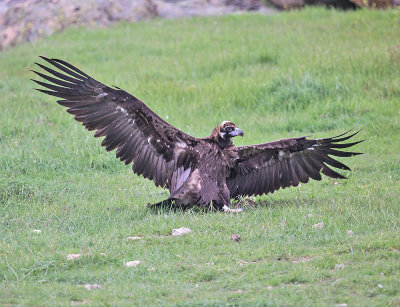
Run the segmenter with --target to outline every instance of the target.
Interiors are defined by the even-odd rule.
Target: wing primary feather
[[[76,67],[71,64],[64,61],[60,59],[55,59],[53,58],[52,60],[57,62],[67,67],[84,76],[88,78],[92,78],[91,77]]]
[[[51,91],[40,89],[35,89],[46,94],[61,98],[68,100],[75,101],[79,100],[83,98],[87,98],[89,99],[93,97],[94,98],[93,96],[85,95],[73,95],[65,93],[55,92],[57,91]]]
[[[305,156],[303,157],[303,161],[307,167],[307,171],[311,178],[315,180],[320,181],[321,179],[320,170],[322,167],[322,162],[320,166],[313,161],[311,157],[307,156]]]
[[[330,142],[335,143],[344,141],[351,138],[352,137],[358,134],[362,129],[359,130],[352,134],[348,136],[341,138],[336,138],[338,137],[331,138]],[[340,134],[339,136],[341,136]]]
[[[347,179],[347,178],[334,171],[327,166],[325,165],[323,165],[322,172],[324,175],[334,178]]]
[[[88,78],[84,76],[78,74],[70,69],[58,63],[56,60],[47,58],[42,56],[39,56],[43,59],[59,69],[63,71],[69,75],[74,77],[78,79],[85,80]]]
[[[108,113],[112,113],[116,109],[106,103],[100,103],[102,102],[94,104],[84,105],[77,107],[67,109],[67,112],[74,115],[82,116],[102,115]]]
[[[362,154],[363,153],[355,152],[350,152],[340,151],[328,148],[324,149],[319,150],[323,153],[340,157],[348,157]]]
[[[336,168],[340,168],[339,169],[351,171],[351,169],[346,165],[332,158],[327,155],[320,153],[317,151],[313,154],[315,155],[322,161]]]
[[[340,137],[345,135],[352,131],[357,125],[358,123],[355,125],[356,126],[346,131],[345,132],[330,138],[326,138],[328,139],[332,139]]]
[[[71,99],[65,100],[58,100],[57,103],[63,106],[68,108],[72,108],[79,107],[79,106],[93,104],[98,103],[98,102],[94,96],[90,96],[87,95],[83,96],[77,96]]]
[[[75,84],[78,84],[83,81],[71,77],[54,70],[50,68],[39,63],[34,63],[43,69],[44,70],[61,79],[67,81],[71,82]]]
[[[58,93],[60,92],[46,90],[40,89],[34,89],[37,90],[48,95],[49,95],[61,98],[67,99],[71,96],[69,95],[65,95]]]
[[[347,148],[358,144],[366,140],[360,140],[360,141],[349,143],[339,144],[335,144],[335,143],[327,145],[327,147],[334,148]]]
[[[34,70],[30,70],[42,78],[50,82],[66,87],[70,88],[74,88],[77,84],[76,83],[72,83],[68,82],[58,79],[52,77],[42,73],[38,72]]]

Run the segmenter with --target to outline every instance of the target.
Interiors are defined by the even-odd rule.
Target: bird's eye
[[[235,129],[232,127],[227,127],[225,128],[226,132],[231,132]]]

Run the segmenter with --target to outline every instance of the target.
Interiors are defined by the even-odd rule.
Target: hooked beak
[[[239,128],[236,128],[236,129],[228,134],[232,137],[238,136],[242,136],[242,137],[244,136],[244,132]]]

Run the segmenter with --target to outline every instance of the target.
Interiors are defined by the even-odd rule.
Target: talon
[[[243,211],[243,209],[241,208],[236,209],[232,209],[225,205],[224,204],[223,211],[226,213],[230,213],[228,212],[235,213],[239,213]]]

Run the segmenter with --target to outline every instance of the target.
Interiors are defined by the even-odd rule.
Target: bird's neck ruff
[[[227,139],[222,137],[220,130],[220,126],[218,126],[214,128],[209,138],[214,142],[218,144],[218,146],[222,149],[224,149],[233,145],[233,142],[231,138],[229,138]]]

